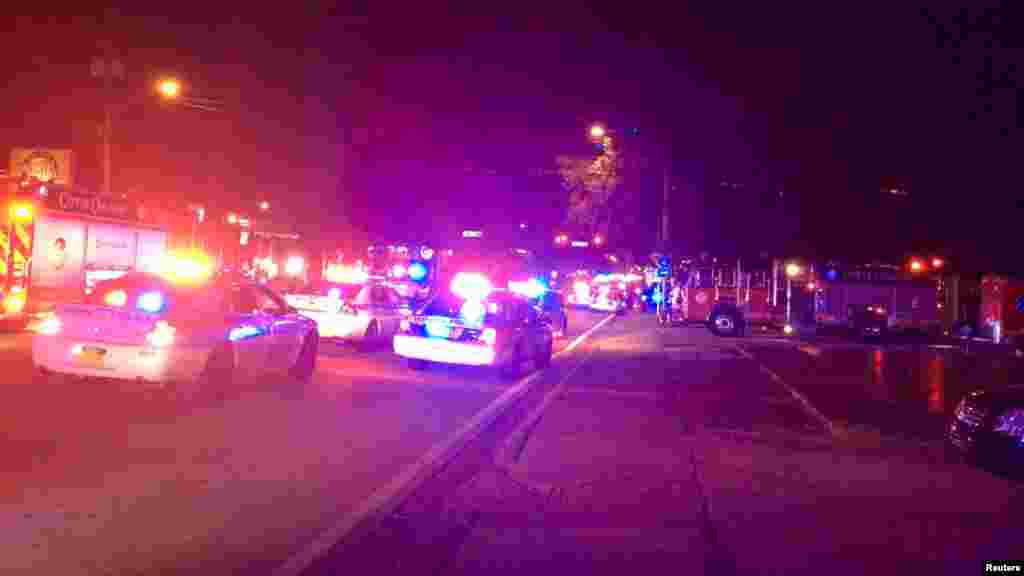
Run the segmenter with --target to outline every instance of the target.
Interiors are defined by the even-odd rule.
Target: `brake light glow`
[[[484,300],[493,291],[493,287],[490,281],[485,277],[479,274],[463,273],[457,273],[453,279],[451,285],[451,289],[452,293],[461,298],[468,300]]]
[[[59,333],[63,327],[59,317],[51,314],[39,323],[35,330],[37,333],[45,335],[55,335]]]
[[[228,338],[230,341],[235,342],[262,335],[264,332],[260,327],[249,325],[242,325],[231,329],[229,333]]]
[[[491,328],[485,328],[481,334],[480,340],[489,346],[494,346],[496,342],[496,333],[495,329]]]
[[[153,347],[162,348],[170,346],[174,342],[175,336],[175,331],[174,327],[164,321],[158,321],[153,330],[148,333],[146,337],[147,342]]]

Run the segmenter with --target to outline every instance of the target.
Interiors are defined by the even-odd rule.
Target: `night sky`
[[[280,217],[333,236],[423,236],[470,225],[489,226],[527,219],[542,231],[558,223],[564,203],[557,179],[537,174],[553,167],[556,154],[587,153],[586,127],[598,120],[623,133],[639,128],[626,150],[652,159],[652,168],[669,157],[678,189],[673,198],[674,237],[682,251],[742,252],[770,245],[794,254],[898,257],[906,250],[935,250],[988,267],[1019,268],[1014,239],[1019,216],[1015,156],[1021,148],[1017,117],[1020,51],[1017,16],[973,2],[969,11],[826,3],[714,3],[653,9],[632,2],[602,13],[558,3],[516,5],[520,14],[495,17],[482,2],[459,14],[420,4],[372,3],[373,9],[295,10],[253,8],[240,15],[199,11],[182,17],[118,16],[0,18],[0,40],[9,81],[0,95],[0,153],[14,145],[75,146],[83,182],[99,183],[96,129],[103,100],[88,70],[99,37],[115,41],[130,76],[118,90],[114,186],[147,198],[183,198],[245,209],[266,197]],[[653,170],[631,182],[623,214],[633,247],[653,245],[661,174]],[[161,106],[146,88],[163,71],[183,76],[192,93],[224,101],[223,113],[207,113]],[[895,181],[910,189],[911,201],[888,199],[879,190]],[[783,205],[766,206],[759,200],[784,189]],[[722,191],[721,178],[742,184],[742,191]]]

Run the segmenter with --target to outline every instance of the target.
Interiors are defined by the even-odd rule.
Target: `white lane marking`
[[[824,426],[833,437],[840,437],[841,433],[834,423],[816,408],[806,397],[767,366],[748,352],[737,345],[735,348],[741,356],[756,363],[761,371],[774,381],[779,384],[788,391],[791,396],[798,402],[807,414]]]
[[[535,371],[493,401],[462,426],[448,439],[436,444],[423,456],[373,493],[334,524],[322,532],[300,551],[293,555],[273,572],[274,576],[298,576],[339,542],[343,540],[365,519],[400,502],[467,443],[500,415],[506,407],[528,391],[531,384],[545,372]],[[615,316],[610,315],[573,340],[559,355],[574,349]]]

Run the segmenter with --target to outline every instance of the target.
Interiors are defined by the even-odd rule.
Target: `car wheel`
[[[364,337],[366,341],[374,341],[378,339],[380,335],[380,327],[377,320],[371,321],[366,330]]]
[[[736,314],[732,312],[725,311],[716,313],[712,316],[710,326],[713,333],[719,336],[737,336],[740,332],[740,322]]]
[[[549,341],[540,352],[536,360],[537,367],[542,369],[550,366],[553,354],[553,343]]]
[[[508,379],[513,379],[520,375],[523,371],[523,365],[525,358],[522,348],[522,344],[520,342],[516,347],[513,357],[501,367],[500,371],[503,378]]]
[[[318,336],[315,332],[311,332],[304,340],[299,354],[294,365],[290,371],[290,376],[300,385],[295,387],[300,393],[303,387],[311,381],[315,370],[319,344],[319,340]],[[289,391],[295,391],[290,387]]]
[[[429,363],[425,360],[414,358],[408,358],[407,363],[410,369],[417,371],[424,371],[429,367]]]
[[[208,394],[218,401],[224,400],[228,391],[233,388],[235,377],[235,364],[234,349],[230,343],[223,343],[215,348],[210,354],[202,372],[195,383],[183,383],[176,387],[175,395],[184,400],[191,400],[202,394]]]

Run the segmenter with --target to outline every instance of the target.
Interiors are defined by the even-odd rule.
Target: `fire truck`
[[[683,262],[670,293],[672,318],[671,322],[707,324],[713,333],[723,336],[740,336],[749,325],[780,326],[785,323],[784,311],[779,302],[778,295],[780,267],[778,261],[764,262],[754,261],[745,266],[740,259],[730,261],[707,258]]]
[[[85,297],[96,282],[117,277],[134,270],[140,270],[159,265],[166,254],[168,234],[166,230],[146,222],[138,207],[124,200],[91,195],[71,190],[44,186],[21,187],[7,199],[7,228],[0,236],[0,271],[3,281],[1,318],[19,324],[53,308],[59,302],[75,302]]]
[[[941,328],[941,312],[942,304],[939,300],[939,286],[935,276],[927,272],[919,261],[913,259],[906,268],[883,263],[855,266],[841,266],[833,262],[814,270],[815,318],[818,325],[844,327],[854,331],[858,316],[866,308],[883,315],[887,332],[904,331],[916,331],[928,333],[938,333]]]

